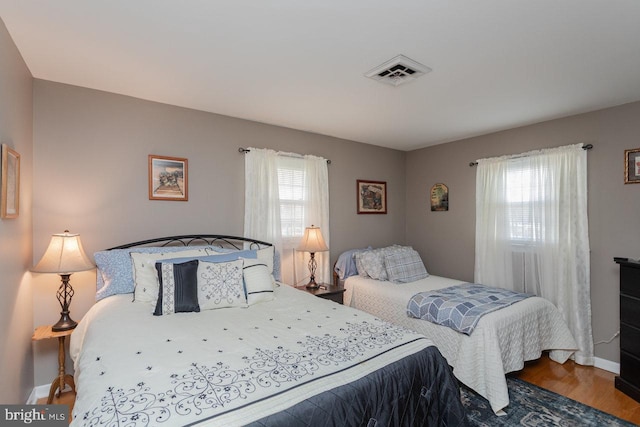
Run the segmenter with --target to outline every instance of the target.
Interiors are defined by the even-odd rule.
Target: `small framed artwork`
[[[431,187],[430,194],[431,211],[448,211],[449,205],[449,199],[448,201],[449,194],[448,187],[444,184],[440,183],[436,183]]]
[[[0,218],[17,218],[19,214],[19,198],[20,176],[20,155],[5,144],[2,144],[1,151],[1,190],[0,213]]]
[[[357,214],[387,214],[387,205],[386,182],[379,181],[357,180]]]
[[[640,148],[625,150],[625,184],[636,183],[640,183]]]
[[[149,200],[155,200],[188,201],[188,160],[185,158],[172,157],[153,155],[148,155],[148,161],[149,175],[148,179],[149,183]]]

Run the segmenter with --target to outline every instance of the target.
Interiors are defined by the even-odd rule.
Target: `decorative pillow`
[[[279,251],[275,250],[275,247],[274,249],[273,266],[273,270],[272,274],[274,278],[275,281],[281,281],[281,260]]]
[[[176,257],[176,252],[162,253],[146,253],[130,252],[133,268],[133,279],[135,284],[134,291],[134,302],[155,303],[158,296],[158,277],[155,265],[157,261]],[[181,257],[191,257],[189,259],[199,256],[205,256],[207,252],[203,249],[193,249],[180,251]]]
[[[205,310],[229,307],[247,307],[247,302],[243,284],[243,260],[239,260],[227,262],[206,262],[199,260],[197,275],[198,299],[201,309]]]
[[[245,290],[248,305],[252,305],[260,302],[269,301],[274,299],[274,284],[273,277],[269,271],[268,266],[262,260],[258,259],[257,260],[245,259],[244,261],[243,274]]]
[[[257,258],[264,260],[268,267],[275,280],[281,280],[280,256],[279,252],[272,246],[259,249],[256,250],[252,249],[245,249],[253,251],[257,253]],[[207,251],[211,254],[225,253],[230,252],[238,252],[234,249],[223,248],[217,247],[213,247]],[[243,257],[246,258],[256,258],[254,257]],[[246,246],[249,248],[249,245]]]
[[[163,259],[163,262],[168,263],[180,263],[196,259],[201,262],[206,262],[217,263],[233,261],[240,259],[257,259],[257,252],[253,250],[236,250],[236,251],[225,253],[212,254],[204,256],[191,257],[187,257],[173,258]]]
[[[360,257],[361,266],[369,277],[376,280],[387,280],[387,275],[384,258],[387,248],[380,248],[363,252]]]
[[[408,252],[413,251],[413,248],[409,246],[394,245],[375,249],[358,250],[354,254],[355,263],[358,275],[365,277],[369,277],[378,280],[388,280],[388,276],[385,264],[385,255],[398,252]]]
[[[239,249],[231,248],[227,248],[216,246],[208,246],[207,249],[207,253],[210,255],[215,255],[228,253],[233,252],[237,252],[241,250]]]
[[[363,277],[369,277],[366,271],[365,267],[363,263],[362,258],[365,253],[369,251],[370,250],[368,250],[364,251],[356,252],[354,255],[356,266],[357,272],[358,270],[358,275],[359,275]]]
[[[414,250],[411,246],[393,245],[388,247],[387,247],[385,251],[385,254],[394,253],[399,253],[397,252],[404,253],[413,252]]]
[[[358,271],[356,263],[356,254],[367,250],[371,250],[373,248],[369,247],[365,249],[354,249],[348,250],[339,255],[338,259],[335,264],[334,270],[342,280],[355,275],[358,275]]]
[[[261,260],[262,262],[266,264],[269,274],[273,274],[274,266],[274,247],[270,246],[262,249],[257,250],[257,259]]]
[[[179,264],[157,262],[155,266],[158,276],[159,285],[156,306],[153,315],[166,315],[181,312],[200,312],[198,301],[197,281],[198,261],[194,260]]]
[[[130,255],[131,252],[145,253],[157,253],[180,252],[194,249],[192,248],[180,246],[178,247],[145,247],[139,248],[117,249],[106,251],[101,251],[94,253],[94,257],[98,270],[96,285],[96,301],[112,295],[134,292],[134,281],[132,275],[132,261]]]
[[[393,251],[385,255],[385,265],[390,281],[396,283],[406,283],[411,282],[425,278],[429,275],[418,252],[412,249],[410,251],[406,250],[397,251]]]

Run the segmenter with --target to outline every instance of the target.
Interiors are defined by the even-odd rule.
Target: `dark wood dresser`
[[[620,266],[620,375],[615,377],[615,387],[637,401],[640,401],[640,263],[622,258],[613,258]]]

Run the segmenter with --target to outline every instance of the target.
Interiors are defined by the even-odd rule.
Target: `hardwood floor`
[[[510,374],[525,381],[575,400],[636,424],[640,424],[640,403],[614,388],[614,380],[615,374],[598,368],[578,365],[571,360],[562,365],[552,361],[545,353],[541,359],[527,363],[522,371]]]
[[[60,397],[54,396],[52,404],[64,404],[69,406],[69,422],[71,422],[71,414],[75,401],[75,394],[69,387],[68,390],[60,395]],[[38,399],[37,404],[46,404],[47,398],[46,397]]]
[[[636,424],[640,425],[640,403],[614,388],[614,374],[598,368],[581,366],[569,361],[562,365],[551,361],[545,353],[541,359],[527,363],[522,371],[510,374],[525,381],[596,408]],[[73,392],[69,391],[62,394],[60,398],[55,398],[53,403],[68,404],[71,412],[76,398]],[[38,400],[38,403],[46,403],[46,398]]]

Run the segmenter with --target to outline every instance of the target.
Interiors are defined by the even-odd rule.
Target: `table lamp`
[[[63,234],[53,234],[49,245],[42,258],[32,270],[33,272],[44,273],[58,273],[61,277],[61,284],[56,294],[58,300],[61,306],[61,316],[58,322],[52,327],[52,331],[63,331],[75,328],[77,324],[70,316],[69,308],[74,291],[69,282],[70,275],[75,272],[90,270],[95,267],[93,263],[87,256],[84,251],[78,234],[72,234],[66,229]]]
[[[297,249],[299,251],[310,252],[310,259],[308,265],[310,273],[310,280],[306,287],[308,289],[316,289],[320,287],[315,280],[315,272],[317,267],[317,263],[315,259],[315,253],[329,250],[321,233],[320,228],[313,225],[306,227],[301,241]]]

